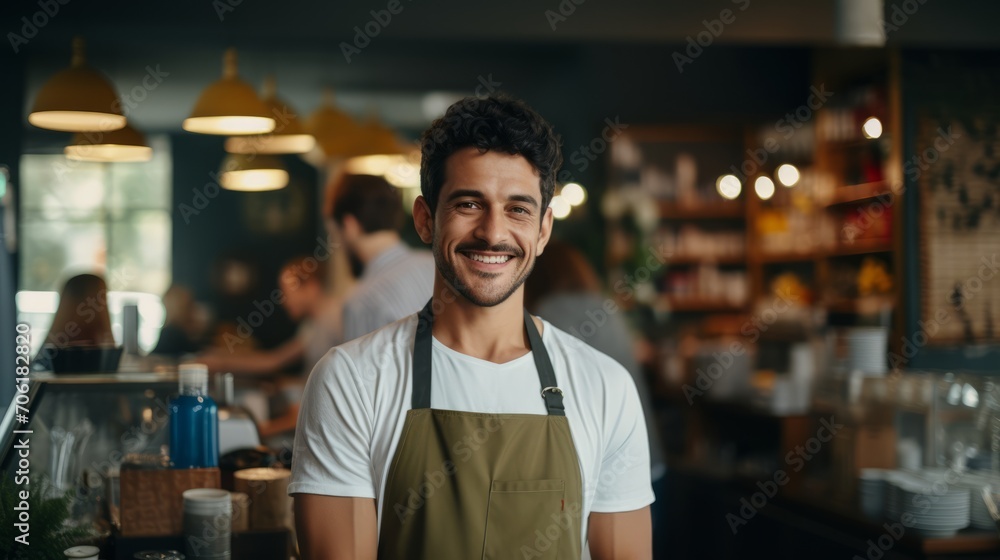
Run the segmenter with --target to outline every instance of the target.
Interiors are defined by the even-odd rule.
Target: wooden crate
[[[126,536],[155,536],[178,535],[182,534],[183,506],[182,493],[186,490],[196,488],[220,488],[220,470],[216,468],[184,469],[133,469],[123,468],[120,472],[120,505],[121,535]]]

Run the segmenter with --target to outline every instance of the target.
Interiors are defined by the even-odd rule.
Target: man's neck
[[[523,315],[523,288],[519,289],[504,302],[492,307],[478,306],[452,291],[436,274],[433,307],[435,313],[433,335],[440,342],[453,350],[469,356],[496,363],[506,363],[530,352],[530,344],[525,333]],[[535,319],[536,326],[541,333],[540,321]]]
[[[398,233],[394,231],[385,230],[367,234],[356,240],[355,245],[353,248],[357,257],[363,264],[367,265],[387,250],[402,242]]]

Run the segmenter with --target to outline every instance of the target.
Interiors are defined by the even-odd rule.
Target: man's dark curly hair
[[[432,212],[436,211],[439,194],[445,179],[445,161],[453,153],[463,148],[474,146],[482,152],[494,151],[523,156],[540,176],[541,210],[546,209],[554,194],[556,175],[562,163],[560,140],[549,123],[525,103],[506,94],[497,94],[485,98],[468,97],[452,105],[441,118],[434,121],[421,138],[421,191]]]

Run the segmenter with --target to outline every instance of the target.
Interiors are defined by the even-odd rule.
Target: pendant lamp
[[[345,157],[350,153],[358,138],[360,127],[353,118],[335,106],[333,92],[329,88],[324,91],[322,104],[309,118],[306,123],[306,130],[315,137],[318,149],[321,153],[322,158],[327,160]]]
[[[265,80],[263,102],[267,108],[268,114],[276,119],[276,126],[272,134],[232,137],[226,140],[225,149],[228,153],[245,154],[259,153],[264,154],[301,154],[306,153],[313,149],[316,144],[316,140],[312,135],[307,133],[298,116],[287,104],[276,96],[276,85],[273,77],[269,77]]]
[[[252,87],[238,77],[237,54],[235,49],[230,48],[225,52],[222,78],[206,88],[197,101],[191,114],[183,123],[184,130],[197,133],[221,135],[237,135],[264,134],[273,131],[276,125],[275,119],[271,117],[265,104],[260,100]]]
[[[230,154],[224,160],[221,173],[220,184],[223,188],[236,191],[265,191],[281,189],[289,183],[289,175],[280,160],[274,156],[264,155]]]
[[[75,134],[71,144],[64,149],[65,154],[70,160],[97,162],[144,162],[152,159],[153,152],[142,134],[127,124],[124,128],[109,132],[91,132]]]
[[[75,37],[72,44],[73,53],[70,67],[55,74],[48,80],[36,96],[34,105],[28,117],[29,123],[40,128],[65,132],[111,131],[120,129],[126,125],[126,118],[123,114],[118,96],[112,84],[99,72],[87,65],[85,55],[85,43],[82,37]]]

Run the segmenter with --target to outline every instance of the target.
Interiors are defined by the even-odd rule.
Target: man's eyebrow
[[[462,190],[457,190],[453,192],[448,196],[446,200],[449,201],[453,200],[457,198],[467,197],[480,198],[484,198],[483,193],[480,191],[472,189],[466,189]]]
[[[508,197],[508,201],[517,201],[526,203],[531,205],[536,208],[540,205],[534,197],[527,195],[519,195],[515,194]]]
[[[459,198],[468,197],[481,199],[485,198],[484,194],[480,191],[472,189],[461,189],[450,193],[446,200],[449,201]],[[539,204],[536,198],[529,195],[514,194],[508,197],[508,201],[513,201],[522,202],[531,205],[536,208],[540,205]]]

